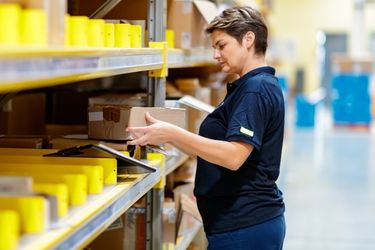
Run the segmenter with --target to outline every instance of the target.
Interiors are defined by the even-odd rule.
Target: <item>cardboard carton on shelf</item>
[[[203,103],[209,104],[211,96],[211,89],[207,87],[201,87],[200,82],[198,78],[184,78],[180,79],[176,79],[175,83],[180,91],[184,94],[193,97],[197,100],[201,101]],[[196,133],[199,131],[199,127],[201,123],[207,114],[208,113],[200,111],[201,105],[196,106],[192,106],[187,103],[180,102],[183,103],[187,110],[188,130],[191,132]],[[189,99],[184,96],[182,100]]]
[[[371,74],[373,67],[373,61],[371,57],[367,57],[355,58],[347,55],[339,54],[334,54],[332,57],[332,68],[333,72],[338,73],[358,73]]]
[[[5,105],[0,108],[0,134],[14,134],[18,135],[37,134],[44,134],[45,128],[45,101],[46,97],[44,93],[31,93],[29,94],[23,94],[17,95],[8,101]]]
[[[43,138],[16,138],[4,137],[0,137],[0,148],[29,148],[42,149],[43,147]]]
[[[111,106],[105,106],[98,105],[89,108],[88,135],[90,139],[111,140],[129,140],[134,138],[130,133],[126,132],[126,127],[146,126],[145,114],[148,112],[157,119],[169,122],[183,128],[186,128],[185,110],[180,108],[143,107]]]
[[[46,124],[45,128],[46,134],[52,137],[59,137],[64,136],[68,134],[87,134],[87,124]]]
[[[90,144],[103,144],[111,148],[121,151],[125,151],[129,150],[125,142],[118,142],[120,143],[97,140],[89,140],[87,135],[78,135],[74,136],[75,137],[75,139],[72,134],[71,136],[67,136],[67,138],[53,138],[50,142],[51,148],[54,149],[61,149],[74,147],[87,145]]]
[[[175,36],[175,47],[184,49],[199,48],[209,47],[210,45],[208,37],[204,33],[204,28],[219,12],[215,4],[209,1],[203,0],[175,0],[170,2],[170,6],[168,7],[167,22],[168,29],[174,30]]]
[[[141,107],[143,106],[147,106],[147,94],[145,93],[138,93],[134,94],[126,93],[107,93],[109,94],[105,94],[91,97],[88,99],[88,103],[89,107],[91,107],[95,105],[114,105],[133,106]]]

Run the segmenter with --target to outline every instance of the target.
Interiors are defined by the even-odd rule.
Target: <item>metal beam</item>
[[[107,14],[118,4],[123,0],[108,0],[102,4],[95,12],[90,15],[90,18],[102,18]]]

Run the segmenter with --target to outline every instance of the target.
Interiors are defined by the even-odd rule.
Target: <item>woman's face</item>
[[[246,48],[243,44],[238,43],[238,41],[233,37],[229,35],[225,32],[221,30],[214,30],[211,34],[211,39],[214,50],[214,59],[217,60],[221,67],[221,70],[226,73],[233,73],[241,75],[249,54]]]

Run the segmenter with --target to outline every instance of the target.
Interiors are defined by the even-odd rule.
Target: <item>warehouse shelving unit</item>
[[[20,249],[79,249],[85,246],[102,232],[122,214],[149,190],[160,180],[161,176],[160,170],[151,174],[145,174],[126,176],[120,176],[120,180],[118,184],[111,186],[106,186],[102,194],[89,196],[88,202],[81,206],[71,208],[68,216],[57,223],[53,229],[41,234],[35,235],[25,235],[21,239]]]
[[[213,59],[212,51],[205,49],[193,49],[189,50],[177,49],[169,49],[168,52],[168,67],[174,69],[172,68],[177,68],[200,67],[211,66],[215,65],[215,63]]]
[[[20,49],[0,49],[0,69],[1,73],[0,86],[0,106],[19,91],[50,87],[86,80],[131,73],[158,70],[163,67],[163,50],[156,48],[124,49],[89,48],[24,48]],[[96,195],[90,195],[86,204],[71,208],[68,215],[62,219],[51,229],[41,234],[22,236],[20,240],[20,249],[74,249],[83,248],[101,233],[123,213],[143,196],[146,195],[146,211],[147,215],[146,230],[146,249],[161,249],[161,210],[164,193],[162,189],[153,188],[162,178],[172,172],[187,160],[188,156],[182,153],[167,158],[165,172],[158,171],[150,174],[142,174],[135,176],[123,176],[117,185],[105,187],[103,193]],[[191,50],[169,49],[167,62],[168,68],[200,67],[213,65],[212,55],[203,50]],[[149,41],[164,41],[166,1],[157,1],[149,0],[149,6],[148,14]],[[162,106],[165,98],[165,77],[148,77],[149,106]],[[177,245],[175,249],[185,249],[201,227],[199,222],[190,233]]]
[[[141,49],[105,49],[101,48],[97,49],[92,48],[84,49],[33,49],[11,50],[0,50],[0,67],[1,71],[0,88],[0,92],[12,92],[21,90],[45,87],[49,87],[72,82],[136,72],[158,69],[162,66],[162,57],[160,49],[143,48]]]

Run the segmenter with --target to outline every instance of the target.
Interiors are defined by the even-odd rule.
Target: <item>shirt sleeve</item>
[[[267,119],[267,102],[263,96],[258,93],[251,92],[249,93],[244,93],[236,102],[229,116],[228,128],[226,136],[227,141],[239,141],[251,144],[259,151],[262,145],[262,142],[265,131]]]

